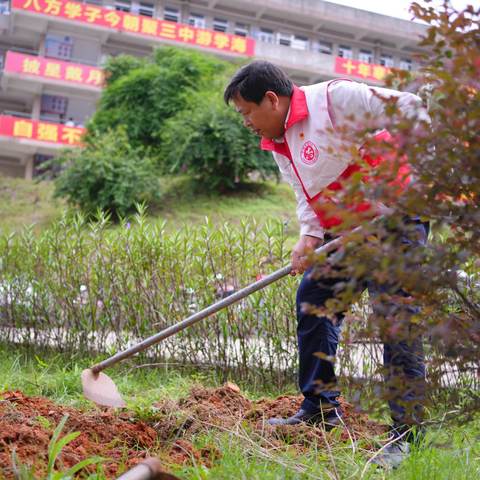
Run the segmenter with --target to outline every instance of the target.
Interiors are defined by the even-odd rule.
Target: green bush
[[[133,210],[136,203],[143,202],[148,203],[158,198],[159,192],[158,178],[154,163],[148,158],[143,157],[141,150],[132,146],[129,141],[124,128],[120,127],[101,136],[90,137],[85,148],[65,151],[57,160],[65,168],[55,182],[55,196],[66,198],[69,204],[80,207],[87,215],[92,215],[99,209],[110,214],[115,218],[123,217]]]
[[[122,54],[115,57],[109,57],[106,62],[104,66],[105,76],[107,85],[107,89],[111,83],[112,84],[120,77],[124,76],[132,70],[136,69],[141,68],[146,65],[147,61],[143,58],[133,56],[125,54]]]
[[[168,87],[165,83],[165,73],[161,67],[153,64],[147,64],[141,68],[133,69],[125,75],[121,76],[103,91],[98,108],[88,126],[88,132],[87,136],[92,135],[96,137],[120,126],[124,127],[130,143],[137,148],[155,147],[158,143],[157,136],[168,113],[171,108],[183,108],[184,102],[181,96],[181,90],[167,100]]]
[[[234,188],[247,179],[252,172],[257,172],[264,178],[268,175],[278,175],[278,170],[270,153],[259,150],[259,139],[245,129],[239,116],[224,104],[217,92],[198,92],[192,100],[190,109],[184,110],[166,122],[161,137],[163,165],[172,173],[186,172],[192,175],[206,188],[221,191]]]
[[[70,351],[96,351],[112,353],[178,322],[230,293],[283,266],[290,260],[285,227],[281,221],[260,225],[246,219],[239,224],[214,225],[209,222],[199,226],[186,225],[169,234],[162,223],[151,224],[139,213],[130,222],[111,229],[105,219],[87,223],[79,214],[73,218],[65,217],[37,236],[27,229],[17,234],[0,236],[0,330],[6,342],[31,344],[35,352],[42,345]],[[253,382],[264,381],[279,387],[291,379],[297,368],[295,294],[299,278],[288,276],[149,349],[149,363],[154,359],[208,366]],[[343,347],[337,354],[338,375],[346,383],[346,375],[363,383],[354,387],[358,391],[367,387],[362,378],[376,374],[382,350],[377,337],[364,347],[353,343],[366,328],[366,314],[357,308],[343,323]],[[467,373],[463,375],[446,375],[469,392],[478,391],[480,378]],[[439,362],[443,357],[431,352],[430,377],[445,371],[447,366]],[[472,281],[480,281],[480,268],[472,274]],[[366,354],[364,363],[358,360],[362,352]]]
[[[195,51],[170,47],[164,47],[155,51],[152,59],[141,60],[125,55],[110,59],[106,66],[108,82],[102,94],[97,110],[88,125],[88,135],[97,135],[124,124],[130,141],[136,147],[149,148],[153,154],[160,145],[159,135],[165,121],[183,109],[190,108],[189,104],[191,92],[211,83],[215,75],[219,75],[229,67],[229,63]]]

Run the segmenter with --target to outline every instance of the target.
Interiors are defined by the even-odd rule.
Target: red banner
[[[60,124],[10,116],[0,115],[0,136],[12,137],[22,139],[26,139],[45,142],[61,144],[69,146],[77,146],[81,145],[81,140],[82,136],[85,132],[85,128],[74,127],[70,127]]]
[[[383,81],[386,75],[390,73],[390,69],[380,65],[366,63],[350,59],[340,58],[342,57],[336,57],[335,64],[335,72],[338,73],[355,77],[364,79],[365,80]]]
[[[12,0],[12,9],[27,11],[68,20],[77,23],[93,25],[116,31],[168,40],[246,56],[254,56],[255,40],[248,37],[243,37],[192,27],[188,25],[176,23],[104,8],[72,1],[62,0]]]
[[[101,88],[104,81],[104,75],[102,70],[98,68],[56,60],[8,51],[6,57],[4,70],[7,72],[69,82],[77,84],[83,84]]]

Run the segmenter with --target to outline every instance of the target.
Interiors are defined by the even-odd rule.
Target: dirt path
[[[273,428],[266,424],[266,419],[275,416],[286,416],[295,413],[300,403],[300,397],[283,396],[273,400],[266,399],[253,402],[244,397],[236,385],[226,384],[218,388],[194,387],[189,396],[176,402],[163,400],[155,404],[155,412],[147,422],[134,418],[132,412],[94,409],[85,411],[59,405],[44,397],[29,397],[18,391],[0,393],[0,478],[13,478],[12,451],[15,450],[19,463],[32,466],[38,478],[44,473],[48,460],[48,444],[55,428],[65,414],[69,415],[64,432],[79,431],[81,435],[64,448],[57,464],[57,468],[67,468],[88,457],[99,455],[106,459],[102,466],[107,477],[112,478],[125,469],[130,468],[147,456],[158,455],[165,464],[194,462],[212,466],[222,455],[215,446],[198,449],[191,444],[192,435],[208,430],[235,431],[238,436],[248,436],[267,446],[298,448],[301,452],[313,441],[320,444],[329,439],[322,429],[309,426]],[[384,427],[372,421],[364,414],[356,413],[351,405],[343,401],[345,427],[341,432],[341,441],[371,437],[384,431]]]

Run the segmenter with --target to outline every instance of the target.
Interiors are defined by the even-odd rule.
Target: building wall
[[[172,20],[213,31],[224,31],[229,34],[255,38],[255,58],[269,60],[283,67],[298,84],[307,84],[344,75],[335,71],[336,57],[373,64],[386,64],[401,68],[417,68],[412,57],[419,35],[425,32],[425,26],[319,0],[192,0],[188,1],[150,0],[141,3],[137,0],[83,0],[84,4],[97,5],[116,11],[126,11],[163,20]],[[56,57],[72,63],[87,65],[101,65],[108,56],[126,53],[141,56],[149,55],[155,47],[163,44],[159,40],[125,34],[117,31],[106,31],[87,24],[69,23],[60,17],[44,17],[23,11],[11,11],[9,0],[0,0],[0,54],[13,50],[45,57]],[[76,125],[84,125],[93,112],[100,93],[91,86],[74,85],[29,77],[10,78],[5,73],[0,79],[0,114],[31,116],[36,119],[63,122],[72,117]],[[50,145],[43,150],[32,144],[24,147],[22,142],[4,143],[9,159],[0,159],[1,171],[11,174],[23,170],[26,175],[24,155],[52,153],[56,150]],[[45,96],[66,97],[66,110],[61,114],[44,113]],[[228,53],[217,51],[222,57],[232,58]],[[364,80],[374,83],[382,83],[372,77]],[[57,40],[62,46],[60,50],[55,47]],[[18,165],[12,166],[12,159],[17,159]]]
[[[18,178],[26,178],[26,170],[25,166],[20,162],[18,158],[12,157],[8,157],[0,156],[0,175],[3,175]]]

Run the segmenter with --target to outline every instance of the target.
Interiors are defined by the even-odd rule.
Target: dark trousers
[[[324,307],[326,302],[334,297],[341,278],[312,278],[310,269],[304,275],[297,292],[297,331],[299,354],[299,386],[304,397],[302,408],[313,413],[323,406],[327,407],[339,405],[337,398],[340,393],[336,388],[336,379],[333,362],[328,359],[336,354],[343,313],[337,313],[334,323],[328,318],[311,312],[309,306]],[[395,428],[400,431],[406,425],[418,423],[421,419],[422,406],[424,394],[425,370],[422,340],[420,336],[411,331],[412,335],[405,335],[400,339],[392,338],[384,339],[384,361],[385,383],[388,390],[387,396]],[[408,319],[419,311],[412,307],[384,304],[375,301],[381,293],[385,293],[388,286],[379,285],[367,278],[362,283],[360,290],[367,288],[375,309],[383,316],[399,315],[408,324],[407,329],[413,328]],[[408,227],[408,231],[397,232],[401,244],[405,246],[407,255],[410,249],[425,245],[428,234],[428,224],[413,220]],[[387,293],[403,296],[409,296],[405,291],[396,289]]]

